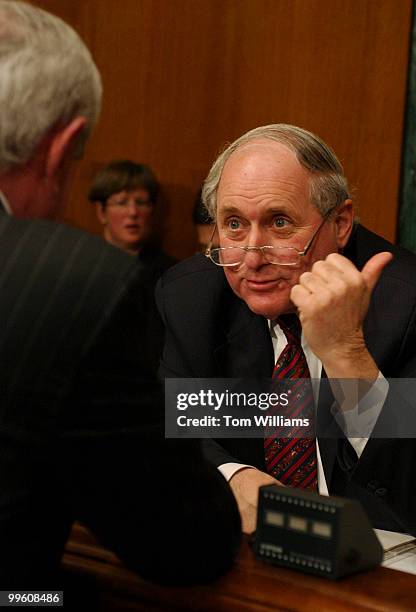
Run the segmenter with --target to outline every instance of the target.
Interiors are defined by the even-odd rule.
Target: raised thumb
[[[380,276],[382,271],[387,264],[393,259],[393,254],[389,252],[382,252],[375,255],[370,259],[366,263],[361,272],[362,276],[363,276],[368,288],[372,292]]]

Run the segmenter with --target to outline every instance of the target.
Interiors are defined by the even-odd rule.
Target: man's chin
[[[292,312],[294,309],[294,307],[290,300],[284,301],[278,304],[274,303],[270,303],[270,304],[265,301],[253,299],[254,300],[249,299],[245,302],[251,311],[268,319],[273,320],[285,313]]]

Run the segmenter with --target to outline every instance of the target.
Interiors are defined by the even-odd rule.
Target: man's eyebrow
[[[285,214],[293,216],[293,211],[289,210],[287,206],[283,203],[281,204],[274,204],[269,207],[265,208],[262,212],[266,214]],[[233,205],[225,205],[218,211],[222,214],[245,214],[239,208]]]
[[[288,209],[288,207],[283,204],[275,204],[264,210],[266,213],[277,214],[283,214],[281,213],[293,215],[293,211]]]

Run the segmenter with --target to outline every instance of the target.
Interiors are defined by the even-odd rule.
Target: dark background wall
[[[103,77],[104,101],[101,120],[76,175],[65,220],[94,232],[101,231],[85,195],[90,181],[99,166],[114,158],[128,157],[152,165],[163,185],[163,201],[158,214],[164,225],[164,243],[168,252],[180,259],[194,252],[195,242],[190,216],[194,197],[221,145],[258,125],[279,122],[293,123],[316,132],[335,149],[355,190],[360,217],[366,225],[390,239],[395,239],[398,202],[412,0],[34,0],[36,4],[62,17],[76,28],[90,48]]]

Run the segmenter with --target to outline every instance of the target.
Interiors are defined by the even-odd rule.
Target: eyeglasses
[[[246,253],[254,251],[261,252],[265,260],[269,263],[282,266],[296,266],[300,264],[303,257],[305,257],[324,224],[333,210],[332,209],[326,213],[316,231],[307,243],[301,252],[294,247],[284,246],[273,246],[269,245],[261,246],[243,246],[211,248],[213,239],[217,226],[215,225],[213,233],[205,254],[215,264],[222,267],[237,267],[243,263]]]
[[[131,201],[135,205],[136,209],[147,208],[152,208],[153,204],[150,200],[145,200],[137,199],[133,200],[128,198],[121,198],[123,199],[116,200],[110,201],[112,200],[107,200],[107,205],[121,210],[126,209]]]

